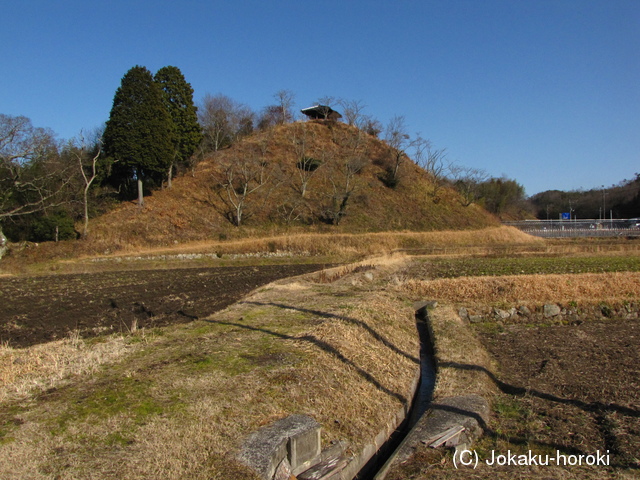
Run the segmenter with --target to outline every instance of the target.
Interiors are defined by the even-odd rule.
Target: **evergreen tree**
[[[137,181],[138,201],[140,206],[144,205],[143,192],[143,181],[148,178],[164,174],[172,161],[174,150],[173,140],[174,136],[173,122],[163,100],[162,90],[154,80],[152,75],[145,67],[135,66],[128,71],[122,79],[121,85],[115,93],[112,109],[103,136],[105,153],[117,163],[119,171],[124,171],[126,176]]]
[[[193,102],[193,88],[185,79],[179,68],[172,66],[167,66],[160,69],[155,76],[155,80],[160,86],[163,93],[163,100],[173,122],[175,136],[173,142],[174,154],[172,162],[168,169],[168,185],[170,188],[173,168],[178,164],[186,164],[202,140],[202,132],[197,117],[196,108]]]

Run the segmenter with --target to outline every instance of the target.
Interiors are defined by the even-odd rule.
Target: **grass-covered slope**
[[[191,172],[175,179],[172,188],[154,192],[145,199],[146,205],[142,210],[132,203],[126,203],[110,213],[91,222],[91,237],[95,243],[118,249],[134,246],[157,246],[196,241],[226,239],[295,231],[362,232],[401,230],[454,230],[480,228],[497,225],[497,220],[477,205],[463,206],[457,193],[449,187],[438,187],[432,177],[405,156],[398,171],[397,184],[389,187],[389,172],[393,165],[394,152],[385,143],[350,126],[341,123],[297,122],[254,134],[228,149],[210,155]],[[243,183],[245,179],[249,190],[256,190],[242,198]],[[242,201],[240,226],[236,226],[239,201]],[[234,188],[229,191],[223,186],[232,179]]]

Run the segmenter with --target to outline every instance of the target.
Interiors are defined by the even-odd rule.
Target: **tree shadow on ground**
[[[361,327],[374,337],[378,341],[395,353],[404,357],[416,364],[420,364],[420,360],[416,357],[409,354],[400,349],[364,322],[360,320],[345,316],[324,312],[317,310],[292,306],[273,302],[245,302],[243,303],[259,306],[271,306],[287,310],[291,310],[299,312],[313,315],[324,318],[342,321]]]
[[[587,412],[615,412],[634,417],[640,417],[640,410],[622,406],[612,403],[607,404],[600,402],[586,402],[576,399],[564,398],[529,388],[513,386],[502,381],[492,372],[484,367],[476,365],[462,364],[455,362],[440,362],[437,368],[454,368],[471,371],[479,371],[485,373],[498,388],[504,393],[516,396],[530,395],[545,400],[575,406]]]
[[[550,402],[574,406],[594,416],[594,420],[600,431],[607,451],[611,453],[614,460],[610,465],[615,468],[621,468],[639,470],[640,465],[621,451],[618,444],[617,435],[606,418],[606,414],[615,413],[634,418],[640,418],[640,410],[611,403],[595,402],[587,402],[577,399],[565,398],[534,389],[512,385],[502,381],[494,373],[483,366],[450,362],[439,362],[438,368],[452,368],[461,370],[482,372],[495,384],[502,393],[517,397],[529,396]],[[594,452],[586,452],[575,446],[553,442],[533,441],[529,438],[506,436],[491,429],[477,413],[460,409],[446,405],[431,404],[429,409],[448,411],[474,418],[483,429],[485,435],[495,439],[499,438],[515,445],[528,446],[532,444],[542,447],[548,447],[575,455],[589,455]]]
[[[307,342],[317,347],[323,351],[333,356],[349,367],[355,370],[361,377],[379,390],[401,402],[405,406],[409,406],[409,399],[405,396],[390,389],[385,386],[368,372],[348,358],[334,346],[312,335],[294,336],[259,327],[236,322],[231,322],[212,319],[207,319],[206,322],[210,323],[237,327],[247,330],[265,333],[281,339]],[[325,312],[269,302],[243,302],[247,304],[258,306],[269,306],[311,314],[324,318],[338,320],[356,325],[364,329],[372,335],[375,339],[394,352],[410,360],[418,366],[420,362],[419,359],[403,351],[394,345],[365,323],[357,319]]]

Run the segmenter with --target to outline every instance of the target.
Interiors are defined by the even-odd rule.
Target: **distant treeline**
[[[623,180],[619,184],[608,187],[602,187],[589,190],[579,190],[567,191],[551,190],[539,193],[531,197],[529,201],[533,207],[537,219],[557,219],[563,213],[571,213],[571,218],[587,218],[591,219],[610,218],[633,218],[640,217],[640,173],[636,173],[636,178],[629,180]]]

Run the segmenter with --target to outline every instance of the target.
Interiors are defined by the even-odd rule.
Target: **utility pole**
[[[573,201],[569,200],[569,210],[570,216],[569,220],[571,220],[574,216],[573,217],[573,212],[575,211],[572,206],[572,202]]]

